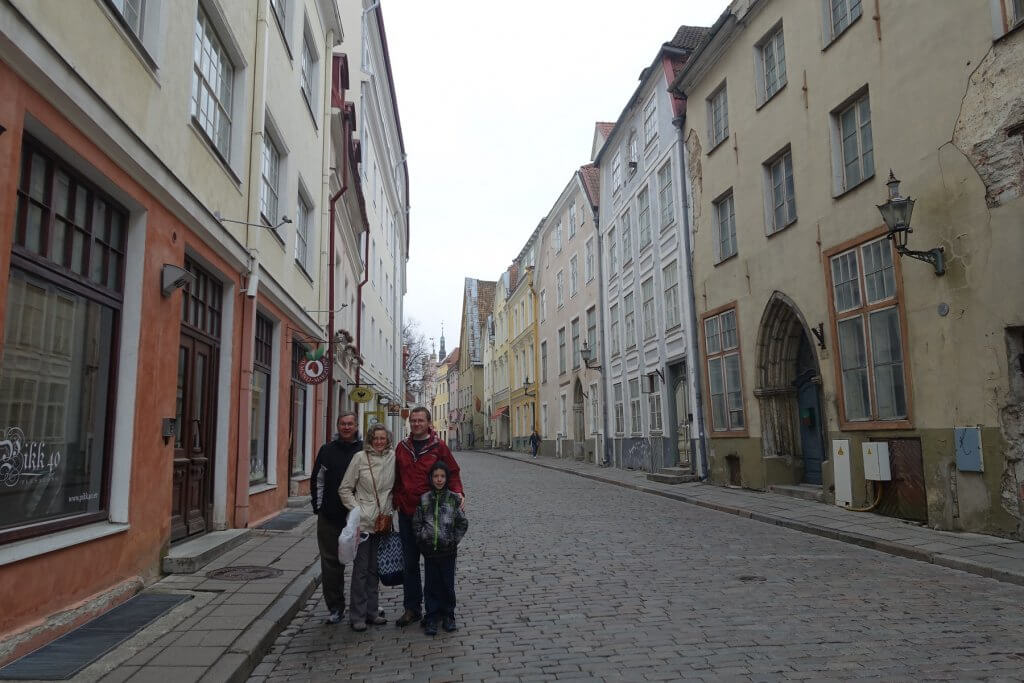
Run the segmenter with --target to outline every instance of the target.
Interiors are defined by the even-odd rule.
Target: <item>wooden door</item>
[[[177,390],[177,407],[178,433],[175,438],[171,522],[171,541],[202,533],[209,529],[212,509],[212,488],[217,361],[216,348],[207,341],[195,338],[183,331],[179,346]]]

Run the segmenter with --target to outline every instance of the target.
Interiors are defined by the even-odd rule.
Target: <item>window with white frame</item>
[[[269,0],[270,8],[283,32],[285,31],[286,22],[287,0]]]
[[[145,10],[145,0],[107,0],[110,6],[114,8],[123,21],[124,24],[137,38],[142,39],[143,23],[143,14]]]
[[[657,138],[656,99],[653,94],[648,100],[644,106],[643,113],[644,121],[643,125],[645,145],[650,145]]]
[[[562,230],[562,224],[560,220],[556,225],[556,226],[553,232],[553,240],[555,248],[556,253],[560,253],[562,249],[563,243],[562,239],[563,235]]]
[[[264,133],[261,168],[260,207],[262,218],[269,225],[273,227],[277,226],[279,214],[278,209],[281,153],[268,131]]]
[[[570,287],[570,297],[576,295],[578,291],[578,255],[574,254],[570,260],[570,279],[569,283]]]
[[[638,434],[642,432],[641,402],[639,378],[632,378],[628,380],[629,388],[630,412],[630,429],[633,434]]]
[[[901,304],[895,274],[892,243],[886,236],[830,257],[830,269],[832,291],[831,302],[835,313],[841,375],[843,416],[846,422],[880,420],[902,420],[908,417],[906,378],[903,349]]]
[[[556,275],[556,306],[560,309],[564,304],[564,297],[565,293],[564,288],[564,272],[560,269]]]
[[[619,324],[619,309],[618,304],[614,304],[609,308],[610,326],[611,348],[611,352],[613,356],[620,353]]]
[[[650,208],[650,200],[648,187],[645,185],[640,192],[637,199],[638,205],[638,242],[641,249],[651,243]]]
[[[618,247],[616,239],[616,231],[614,226],[608,231],[608,251],[609,273],[609,277],[613,277],[617,275],[618,267]]]
[[[712,432],[740,431],[745,429],[745,420],[743,403],[740,354],[736,320],[736,309],[732,308],[704,319],[705,350],[712,417]]]
[[[575,235],[577,227],[576,218],[576,205],[574,200],[570,205],[568,211],[568,238],[571,239]]]
[[[300,193],[297,200],[297,216],[295,232],[295,240],[294,257],[297,262],[307,274],[311,270],[310,259],[310,247],[309,242],[311,234],[312,208]]]
[[[559,347],[558,352],[559,356],[558,358],[559,374],[564,374],[566,371],[566,329],[563,327],[558,330],[558,345]]]
[[[318,82],[318,53],[311,37],[308,33],[304,33],[300,69],[300,88],[303,96],[310,110],[314,111],[317,104],[316,95],[316,86]]]
[[[709,152],[729,136],[728,112],[726,84],[723,83],[707,100],[709,129],[708,134],[710,142]]]
[[[660,391],[656,391],[648,395],[649,403],[650,429],[651,433],[659,433],[663,431],[662,403]]]
[[[597,343],[597,324],[596,307],[591,307],[586,311],[587,331],[587,344],[595,358],[598,356]]]
[[[778,231],[793,223],[797,219],[791,150],[787,148],[784,152],[771,159],[763,165],[764,171],[768,232],[770,234]]]
[[[594,238],[592,237],[586,241],[585,246],[584,275],[585,282],[588,283],[594,278]]]
[[[546,321],[547,316],[546,297],[546,290],[540,290],[540,298],[539,302],[540,306],[540,321],[542,322]]]
[[[756,65],[757,95],[758,105],[762,104],[773,96],[786,85],[787,79],[783,28],[781,23],[767,35],[757,44],[756,49],[757,60]]]
[[[630,292],[623,296],[625,343],[627,349],[636,346],[635,311],[634,293]]]
[[[671,162],[666,162],[659,170],[657,175],[659,190],[659,200],[661,216],[661,224],[663,229],[674,222],[674,205],[672,193],[672,185]]]
[[[869,95],[865,93],[832,113],[834,188],[834,194],[838,195],[851,189],[874,175],[873,142]]]
[[[670,329],[680,324],[681,320],[679,290],[679,286],[678,263],[674,261],[663,268],[665,319],[666,317],[666,329]]]
[[[225,161],[230,161],[230,151],[232,99],[235,68],[201,4],[196,18],[195,35],[194,62],[191,97],[191,115],[195,122]]]
[[[548,412],[548,403],[542,403],[541,408],[541,433],[545,435],[547,434]]]
[[[621,383],[615,383],[613,386],[614,410],[615,431],[618,436],[624,434],[624,416],[623,393],[623,388]]]
[[[649,339],[653,337],[655,333],[655,313],[654,290],[654,283],[653,277],[645,279],[641,285],[642,305],[642,317],[643,333],[644,339]]]
[[[613,192],[617,192],[622,185],[621,152],[616,152],[612,161],[612,171],[611,169],[612,177],[612,184]]]
[[[714,202],[715,216],[715,231],[717,260],[722,261],[736,254],[737,248],[734,201],[732,191],[730,189],[727,194]]]
[[[546,340],[542,341],[540,346],[541,356],[541,382],[546,384],[548,375],[547,376],[548,353]]]
[[[599,404],[598,383],[591,383],[589,390],[589,395],[591,406],[590,414],[591,420],[591,434],[598,434],[600,431],[600,419]]]
[[[573,369],[579,368],[580,362],[580,321],[578,317],[571,320],[571,348],[572,360],[571,364]]]
[[[632,238],[632,226],[630,220],[630,213],[628,207],[623,213],[620,219],[622,254],[622,259],[623,265],[630,263],[633,257]]]
[[[862,0],[822,0],[824,38],[826,45],[834,40],[859,18],[862,13]]]

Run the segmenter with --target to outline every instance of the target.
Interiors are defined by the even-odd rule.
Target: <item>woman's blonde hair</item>
[[[391,449],[393,442],[392,434],[385,425],[378,423],[369,428],[367,438],[368,444],[372,449],[373,440],[375,433],[379,431],[383,431],[387,438],[387,442],[386,449]]]

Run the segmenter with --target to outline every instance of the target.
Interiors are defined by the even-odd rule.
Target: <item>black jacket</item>
[[[345,526],[349,510],[343,506],[338,492],[345,473],[354,455],[364,447],[362,441],[357,438],[351,442],[344,442],[339,438],[322,446],[316,456],[310,481],[311,501],[314,513],[320,514],[328,521],[339,527]]]

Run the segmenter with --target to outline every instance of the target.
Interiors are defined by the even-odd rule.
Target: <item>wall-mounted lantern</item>
[[[877,206],[887,227],[889,236],[901,257],[906,256],[932,264],[936,275],[941,277],[945,272],[943,247],[938,247],[924,251],[915,251],[907,248],[908,234],[913,232],[910,223],[915,200],[901,196],[899,189],[900,183],[890,168],[889,179],[886,184],[889,189],[888,200],[883,204]]]
[[[525,377],[523,383],[523,392],[525,396],[530,397],[535,397],[537,393],[529,391],[530,384],[529,377]]]
[[[589,347],[588,343],[585,339],[579,352],[585,367],[589,369],[600,371],[601,367],[600,363],[594,358],[594,351]]]

